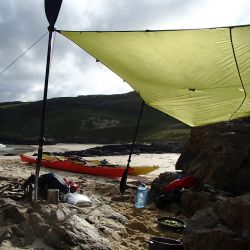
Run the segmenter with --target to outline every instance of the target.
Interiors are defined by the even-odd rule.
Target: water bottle
[[[135,198],[135,207],[138,208],[144,208],[146,206],[147,202],[148,195],[148,191],[145,185],[146,184],[141,184],[137,189],[136,195]]]

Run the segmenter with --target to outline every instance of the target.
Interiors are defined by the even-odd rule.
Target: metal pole
[[[47,96],[48,88],[49,76],[50,66],[51,48],[52,34],[53,36],[54,27],[49,27],[51,26],[48,27],[49,31],[49,37],[48,42],[47,59],[46,68],[45,79],[44,90],[43,99],[42,112],[40,128],[40,134],[38,151],[38,155],[36,169],[35,177],[36,175],[35,182],[35,195],[34,200],[36,201],[38,198],[38,181],[40,169],[42,158],[43,150],[43,146],[45,141],[44,134],[45,116],[46,112]]]

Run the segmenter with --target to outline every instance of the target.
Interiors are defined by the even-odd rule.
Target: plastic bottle
[[[136,195],[135,198],[135,207],[138,208],[144,208],[146,206],[148,197],[148,191],[145,185],[145,184],[142,183],[137,189]]]

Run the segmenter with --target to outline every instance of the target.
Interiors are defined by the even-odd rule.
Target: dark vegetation
[[[45,137],[48,143],[55,143],[59,142],[70,143],[118,143],[131,142],[134,135],[139,112],[141,107],[142,99],[133,92],[125,94],[113,95],[98,95],[71,97],[54,98],[47,101],[47,113],[45,129]],[[11,143],[36,144],[39,137],[42,101],[35,102],[16,102],[0,103],[0,143]],[[187,126],[171,117],[146,105],[144,110],[138,135],[138,141],[145,142],[158,142],[172,140],[186,140],[190,130]]]

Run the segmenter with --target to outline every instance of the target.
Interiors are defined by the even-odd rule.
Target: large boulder
[[[214,201],[214,197],[207,193],[198,191],[186,190],[182,192],[181,201],[181,213],[186,216],[189,217],[190,217],[196,212],[207,207],[213,207]]]
[[[73,213],[66,218],[63,224],[56,224],[50,228],[43,238],[46,244],[55,248],[56,249],[68,249],[76,247],[81,245],[84,248],[88,249],[107,250],[111,248],[108,245],[108,240],[104,238],[98,229],[87,221],[78,215]]]
[[[83,249],[89,249],[106,250],[111,249],[110,243],[110,239],[115,239],[120,236],[115,232],[124,228],[123,224],[128,220],[125,217],[112,210],[111,207],[100,203],[97,199],[93,201],[96,205],[96,208],[86,207],[79,208],[68,204],[60,204],[56,205],[50,204],[43,204],[40,202],[34,203],[32,208],[29,210],[30,214],[29,218],[30,222],[38,222],[33,224],[34,231],[43,236],[44,242],[48,245],[56,249],[73,249],[79,246]],[[48,229],[44,232],[46,225],[49,225]]]
[[[208,250],[214,249],[219,250],[248,250],[247,246],[243,240],[239,238],[235,232],[228,227],[222,224],[219,218],[212,208],[207,208],[203,210],[200,210],[191,218],[187,224],[187,226],[183,232],[183,243],[185,250],[201,250],[199,249]]]
[[[216,202],[215,210],[222,220],[235,231],[245,231],[243,232],[249,231],[250,234],[250,212],[249,214],[250,208],[250,194],[246,194],[239,196],[230,198],[223,201],[220,201]]]
[[[201,249],[208,250],[212,249],[221,250],[245,250],[250,249],[250,219],[249,215],[250,203],[250,194],[228,198],[224,200],[217,201],[210,207],[206,207],[194,213],[194,214],[188,222],[182,236],[183,238],[183,244],[186,250],[196,250]]]
[[[198,188],[194,188],[193,190],[183,190],[182,192],[180,204],[181,210],[180,212],[187,217],[191,217],[192,216],[199,210],[209,207],[215,208],[221,202],[225,202],[229,200],[232,196],[231,194],[222,190],[216,189],[212,186],[206,185],[202,185]]]
[[[249,169],[250,161],[250,125],[248,122],[240,121],[236,121],[232,122],[228,122],[195,128],[192,128],[187,148],[181,155],[176,164],[176,169],[181,169],[186,173],[196,177],[203,183],[215,186],[215,187],[238,194],[250,191],[250,167]]]
[[[33,232],[32,226],[28,223],[27,222],[23,222],[16,225],[14,225],[12,226],[3,233],[0,238],[0,247],[4,246],[1,244],[6,244],[7,241],[8,243],[14,247],[24,247],[32,244],[35,240],[35,236]]]
[[[37,201],[32,203],[30,207],[26,208],[22,208],[10,200],[0,200],[0,212],[1,226],[5,226],[6,230],[0,234],[0,249],[15,249],[15,247],[20,247],[24,248],[30,246],[35,240],[37,236],[42,239],[43,243],[55,249],[85,249],[106,250],[113,249],[116,241],[121,241],[121,237],[118,232],[125,231],[124,224],[128,221],[125,217],[115,211],[109,206],[105,204],[95,197],[92,197],[93,206],[78,207],[65,203],[59,203],[58,205],[45,203],[47,201]]]
[[[2,209],[2,213],[4,214],[4,218],[9,220],[11,222],[17,224],[26,221],[26,217],[24,212],[19,208],[15,205],[11,205],[7,206]]]

